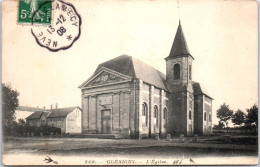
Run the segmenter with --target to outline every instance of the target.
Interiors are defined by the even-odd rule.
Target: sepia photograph
[[[3,0],[2,5],[2,109],[2,165],[128,165],[161,166],[184,165],[258,165],[258,2],[254,0],[184,0],[35,0]]]

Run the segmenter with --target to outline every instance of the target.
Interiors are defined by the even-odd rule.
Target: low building
[[[81,114],[82,112],[80,108],[78,107],[71,107],[67,108],[64,108],[52,109],[52,111],[48,114],[47,119],[47,124],[54,127],[61,128],[61,133],[71,133],[69,134],[77,133],[81,133]]]
[[[50,111],[37,111],[27,117],[26,120],[26,121],[29,125],[34,126],[40,127],[41,125],[45,125],[47,121],[47,116],[49,115]]]

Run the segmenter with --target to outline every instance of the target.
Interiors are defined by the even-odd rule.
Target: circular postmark
[[[54,0],[52,3],[52,14],[51,23],[49,26],[45,26],[39,27],[39,26],[31,28],[31,32],[35,38],[37,43],[41,46],[46,48],[51,51],[55,52],[60,50],[64,50],[70,48],[73,44],[79,37],[81,32],[80,25],[81,27],[81,19],[74,6],[66,2],[65,2],[58,0]],[[38,10],[35,12],[34,16],[37,16],[38,11],[43,11],[45,10],[41,10],[41,5]],[[33,23],[34,17],[33,19],[32,17],[32,25]]]

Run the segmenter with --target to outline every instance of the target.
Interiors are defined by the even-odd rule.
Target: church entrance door
[[[102,118],[101,122],[102,126],[101,124],[102,130],[102,134],[110,134],[111,132],[111,110],[102,110],[101,113]]]

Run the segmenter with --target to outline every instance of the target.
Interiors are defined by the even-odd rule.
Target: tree
[[[231,118],[233,114],[233,112],[234,111],[230,110],[229,106],[224,103],[224,104],[220,106],[220,107],[217,111],[217,118],[219,118],[221,122],[225,123],[226,126],[224,127],[228,128],[228,122]]]
[[[257,125],[255,126],[258,127],[258,107],[255,103],[255,105],[249,109],[247,109],[247,113],[248,113],[246,117],[246,122],[251,125],[253,124]]]
[[[223,122],[219,121],[218,124],[219,125],[214,125],[214,128],[217,129],[223,129],[224,125]]]
[[[22,126],[26,125],[26,123],[24,119],[19,119],[18,121],[19,125],[23,125]]]
[[[242,111],[238,109],[234,115],[233,115],[231,119],[234,125],[239,125],[241,129],[241,133],[242,133],[242,129],[241,126],[245,121],[245,115],[243,111],[242,113]]]
[[[2,82],[2,119],[3,131],[5,135],[6,135],[10,134],[12,130],[11,130],[14,125],[15,127],[15,110],[18,106],[19,105],[19,101],[18,99],[19,93],[15,90],[13,90],[11,86],[7,84],[3,84]]]

